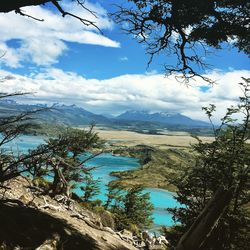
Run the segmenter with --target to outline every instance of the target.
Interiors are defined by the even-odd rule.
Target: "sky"
[[[127,110],[147,110],[153,112],[178,112],[195,119],[208,120],[201,108],[211,103],[217,104],[217,113],[214,119],[217,123],[224,113],[226,108],[236,103],[241,93],[238,83],[241,82],[241,77],[250,77],[250,69],[249,58],[235,49],[227,47],[213,53],[204,59],[212,65],[212,69],[202,73],[218,82],[212,86],[198,78],[190,82],[190,87],[180,83],[172,76],[165,78],[162,66],[163,62],[172,63],[174,59],[163,54],[155,58],[152,64],[147,68],[149,58],[146,54],[144,45],[138,43],[133,37],[123,33],[120,26],[112,21],[108,14],[114,10],[113,1],[86,1],[88,8],[96,12],[98,19],[78,6],[66,1],[63,7],[73,13],[94,21],[103,33],[90,26],[85,26],[80,22],[71,17],[62,17],[51,5],[26,7],[22,9],[28,14],[45,20],[40,22],[27,17],[20,16],[12,12],[5,14],[0,13],[0,55],[4,55],[0,59],[0,92],[24,91],[33,93],[18,101],[29,103],[54,103],[75,104],[95,113],[117,115]],[[124,2],[119,0],[114,3]]]

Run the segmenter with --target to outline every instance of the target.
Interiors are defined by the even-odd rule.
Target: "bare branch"
[[[95,22],[82,18],[76,15],[69,12],[64,11],[60,4],[55,0],[51,0],[51,1],[54,5],[59,11],[62,15],[62,17],[64,17],[68,15],[69,16],[71,16],[81,21],[84,25],[89,26],[93,26],[99,31],[102,33],[98,26],[95,23]],[[82,7],[82,4],[81,5]]]
[[[39,21],[43,22],[44,20],[45,19],[40,19],[32,16],[25,13],[20,9],[16,9],[15,11],[16,13],[21,15],[24,16],[28,17],[37,21]]]
[[[0,91],[0,99],[11,97],[20,96],[31,94],[33,93],[31,92],[18,92],[7,94],[9,93],[1,93]],[[4,79],[3,80],[4,82]]]
[[[65,11],[60,4],[60,0],[13,0],[9,0],[7,1],[0,1],[0,12],[6,13],[11,11],[15,11],[16,13],[33,19],[37,21],[44,21],[44,19],[38,18],[26,13],[20,9],[23,8],[21,7],[42,5],[48,3],[52,3],[62,15],[63,17],[67,16],[67,15],[79,20],[81,22],[85,25],[87,26],[91,26],[95,27],[98,31],[102,33],[98,26],[97,27],[96,23],[90,20],[81,17],[69,12]],[[72,0],[72,2],[76,2],[81,8],[87,11],[93,15],[94,17],[98,18],[97,13],[91,10],[85,6],[85,1],[76,0]]]
[[[172,63],[165,63],[164,68],[166,76],[176,74],[177,80],[185,83],[189,83],[190,79],[197,77],[212,84],[215,82],[202,74],[211,66],[205,62],[205,58],[210,53],[208,49],[211,48],[220,49],[222,43],[229,43],[230,36],[238,39],[234,46],[247,54],[250,54],[249,45],[249,25],[245,22],[249,21],[249,14],[247,7],[238,2],[232,3],[221,1],[188,1],[184,0],[176,1],[160,1],[131,0],[128,6],[122,6],[116,5],[117,11],[111,15],[117,23],[123,24],[122,29],[126,34],[130,34],[141,43],[145,44],[146,48],[146,52],[149,56],[148,67],[156,55],[161,55],[165,56],[167,62],[170,56],[176,60]]]
[[[97,15],[97,13],[91,10],[84,5],[85,4],[85,0],[84,1],[76,0],[77,2],[83,9],[87,11],[95,17],[98,18]]]

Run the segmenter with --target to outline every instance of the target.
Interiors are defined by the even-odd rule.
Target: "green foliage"
[[[50,138],[47,143],[55,152],[63,157],[68,156],[68,154],[72,154],[72,158],[76,159],[78,156],[83,154],[89,152],[90,149],[96,148],[100,148],[102,145],[102,143],[97,134],[97,133],[93,132],[93,126],[91,126],[89,130],[84,130],[68,128],[67,130],[60,134],[55,137],[57,138]]]
[[[11,149],[7,151],[5,147],[6,144],[12,141],[22,134],[26,133],[31,129],[37,129],[38,125],[34,121],[34,115],[43,111],[48,110],[48,108],[36,108],[38,109],[24,110],[20,109],[16,110],[9,110],[1,109],[0,124],[0,186],[4,185],[4,182],[9,180],[18,176],[24,172],[28,172],[30,168],[30,164],[27,169],[23,163],[28,160],[32,160],[33,156],[35,156],[30,153],[26,154],[21,153],[19,154],[14,154]],[[2,100],[6,98],[10,98],[16,96],[22,96],[26,93],[10,93],[12,94],[4,93],[0,93],[0,103],[2,106]]]
[[[37,148],[26,153],[15,153],[2,149],[5,144],[13,140],[20,135],[36,128],[33,121],[34,115],[43,111],[48,111],[48,108],[32,109],[31,107],[23,111],[21,108],[10,111],[3,109],[0,119],[0,186],[6,181],[16,177],[22,174],[25,174],[33,177],[34,183],[42,187],[52,195],[61,194],[69,195],[71,190],[76,183],[86,180],[88,185],[85,194],[85,201],[89,200],[92,196],[98,192],[98,189],[94,182],[84,176],[90,172],[94,168],[89,168],[85,167],[84,163],[101,153],[100,149],[103,143],[98,136],[93,130],[93,124],[89,130],[70,129],[72,128],[64,129],[48,140],[46,144],[41,145]],[[24,93],[14,93],[12,94],[0,93],[0,101],[5,98],[22,95]],[[94,149],[99,151],[89,154]],[[53,182],[47,183],[48,180]]]
[[[102,143],[99,139],[98,135],[93,131],[93,126],[88,130],[68,129],[55,137],[48,140],[46,144],[41,145],[36,149],[31,151],[30,153],[38,157],[33,157],[22,163],[25,169],[29,169],[29,173],[35,178],[42,177],[52,179],[52,184],[49,191],[52,196],[59,194],[64,194],[69,195],[72,188],[79,183],[86,181],[91,184],[86,191],[85,199],[89,200],[93,194],[97,193],[98,189],[90,177],[86,177],[93,168],[84,166],[86,162],[102,152],[100,150]],[[93,152],[89,154],[94,149],[99,152]]]
[[[34,178],[32,181],[32,184],[45,190],[49,190],[51,187],[51,183],[47,181],[43,178],[41,177],[36,177],[38,178]]]
[[[132,226],[132,224],[136,225],[139,229],[143,229],[149,226],[152,222],[152,216],[153,206],[150,202],[150,197],[149,193],[144,193],[142,186],[135,186],[131,188],[126,189],[119,185],[113,185],[109,187],[108,199],[106,205],[115,216],[116,226],[118,230],[125,228],[130,229]]]
[[[249,230],[250,221],[249,218],[249,197],[250,181],[249,177],[250,171],[250,146],[247,141],[250,137],[250,79],[243,79],[244,81],[241,85],[244,96],[240,98],[240,104],[236,107],[230,107],[222,120],[220,127],[214,127],[214,132],[215,140],[211,143],[204,143],[200,140],[193,147],[197,155],[196,165],[188,169],[185,174],[176,180],[176,184],[178,188],[177,199],[184,207],[173,209],[169,209],[173,214],[175,220],[182,223],[166,233],[171,243],[172,247],[176,246],[179,238],[190,227],[209,200],[215,193],[220,186],[224,186],[225,190],[234,187],[235,191],[229,207],[220,219],[217,224],[205,245],[202,249],[207,250],[215,250],[219,249],[224,250],[248,249],[248,243],[250,239]],[[216,106],[211,106],[205,110],[211,120]],[[244,114],[243,120],[239,121],[236,119],[239,114]]]
[[[130,223],[127,228],[127,230],[131,232],[133,235],[138,235],[136,236],[140,235],[140,230],[136,224],[134,223]]]
[[[81,197],[79,201],[78,201],[80,205],[92,211],[97,212],[95,211],[102,207],[102,201],[98,199],[94,200],[90,200],[85,202]]]
[[[80,187],[82,188],[80,189],[84,192],[83,197],[83,201],[86,202],[87,202],[92,199],[92,198],[100,193],[100,189],[99,185],[100,183],[100,179],[93,179],[93,178],[92,174],[87,174],[83,179],[81,183],[81,186],[82,184],[84,185]]]

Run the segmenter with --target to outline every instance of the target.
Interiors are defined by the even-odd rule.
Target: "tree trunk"
[[[202,249],[202,246],[206,241],[211,233],[214,229],[218,221],[223,214],[226,208],[229,204],[232,198],[233,194],[234,188],[230,188],[229,190],[225,190],[222,188],[220,188],[211,199],[199,215],[193,224],[190,228],[181,238],[175,250],[197,250]]]

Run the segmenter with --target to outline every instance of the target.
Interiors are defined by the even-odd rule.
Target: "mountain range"
[[[107,117],[103,115],[95,114],[75,105],[65,105],[55,104],[52,108],[36,113],[36,118],[40,121],[51,124],[66,125],[75,126],[88,125],[94,123],[97,125],[117,127],[115,126],[137,126],[141,127],[143,126],[166,127],[172,127],[177,126],[188,127],[192,128],[195,127],[199,128],[203,127],[207,127],[210,125],[208,123],[201,121],[192,119],[179,113],[171,112],[156,112],[154,113],[146,111],[139,111],[133,110],[127,111],[118,116],[114,117]],[[18,112],[28,111],[38,109],[48,108],[47,105],[39,104],[34,104],[30,105],[26,104],[20,104],[14,101],[10,100],[2,100],[0,103],[0,117],[5,115],[14,114]]]
[[[148,122],[159,123],[169,125],[177,125],[196,126],[200,127],[207,126],[208,126],[208,123],[201,121],[192,119],[179,113],[169,112],[159,112],[153,113],[146,111],[140,111],[130,110],[132,111],[127,111],[115,118],[120,120],[135,121],[139,121]]]

